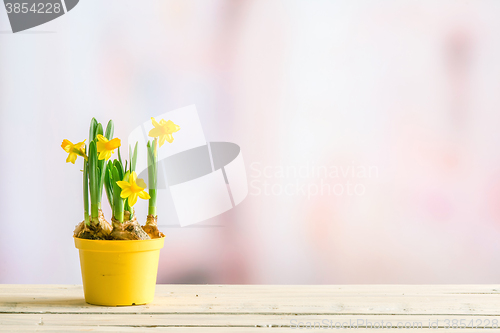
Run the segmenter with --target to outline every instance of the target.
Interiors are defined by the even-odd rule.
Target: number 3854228
[[[62,10],[60,3],[35,3],[31,4],[25,3],[4,3],[8,14],[13,13],[35,13],[39,14],[48,13],[60,13]]]

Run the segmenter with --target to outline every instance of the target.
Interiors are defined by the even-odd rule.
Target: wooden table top
[[[146,305],[125,307],[112,307],[94,306],[84,302],[82,285],[0,285],[0,331],[13,332],[79,332],[147,332],[168,331],[191,332],[297,332],[299,328],[334,329],[343,327],[352,331],[371,329],[378,332],[394,331],[396,327],[412,327],[421,331],[430,331],[428,327],[439,327],[442,332],[498,331],[500,316],[500,285],[312,285],[308,286],[264,285],[157,285],[154,302]]]

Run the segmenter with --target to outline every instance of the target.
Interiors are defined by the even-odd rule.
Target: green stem
[[[128,200],[125,200],[124,207],[124,211],[129,211],[130,213],[131,209],[128,204]]]
[[[88,185],[89,187],[88,178],[88,172],[87,161],[84,161],[83,180],[83,187],[84,207],[84,216],[85,224],[89,225],[90,224],[89,213],[89,192]]]
[[[156,216],[157,196],[157,139],[155,138],[152,142],[148,141],[147,147],[148,169],[148,179],[149,195],[150,195],[148,212],[150,216],[151,215]]]
[[[123,179],[118,169],[114,165],[111,172],[113,187],[113,205],[112,209],[113,211],[113,217],[118,221],[122,223],[124,222],[124,199],[121,198],[121,188],[117,185],[117,181]]]
[[[157,214],[156,203],[156,194],[157,194],[155,189],[149,189],[149,194],[151,198],[149,199],[149,203],[148,214],[154,216],[158,215]]]
[[[122,223],[124,222],[124,218],[123,199],[114,197],[114,200],[113,215],[116,220]]]
[[[98,221],[99,209],[97,204],[91,203],[91,216],[92,220],[94,223],[98,223]]]
[[[95,141],[91,141],[89,145],[89,152],[88,156],[89,160],[89,184],[91,203],[91,218],[93,223],[98,224],[99,203],[98,192],[99,177],[97,163],[97,153]]]

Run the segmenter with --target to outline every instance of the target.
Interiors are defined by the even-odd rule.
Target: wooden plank
[[[132,327],[91,327],[66,327],[62,326],[58,327],[49,327],[41,326],[37,327],[27,326],[19,326],[17,327],[0,327],[0,332],[168,332],[191,333],[227,333],[231,332],[240,333],[294,333],[303,331],[308,332],[317,330],[300,330],[289,328],[277,328],[275,327],[255,328],[217,327],[213,328],[203,327],[178,327],[170,328],[160,327],[156,328]],[[402,330],[403,332],[414,331],[425,333],[436,332],[436,329],[419,329],[417,330]],[[373,331],[383,333],[396,332],[401,331],[396,329],[377,329]],[[465,329],[461,329],[457,332],[468,333],[477,333],[479,330]],[[364,329],[350,329],[346,332],[367,332],[367,330],[363,328]],[[486,332],[499,332],[500,330],[493,329]],[[323,331],[328,332],[331,330],[318,330],[319,332]],[[445,330],[439,330],[441,331],[448,332]],[[451,330],[451,332],[455,332],[455,330]]]
[[[230,314],[240,313],[257,314],[316,314],[320,315],[337,314],[378,314],[489,315],[500,315],[500,285],[445,285],[441,286],[383,285],[303,286],[273,286],[247,285],[243,286],[229,285],[158,285],[154,303],[148,305],[131,307],[98,307],[84,303],[82,286],[56,285],[45,286],[19,285],[1,285],[0,290],[0,313],[88,313],[171,314],[180,313],[203,314],[209,313]]]
[[[445,285],[441,286],[383,285],[368,286],[364,285],[336,286],[266,286],[158,285],[155,302],[149,305],[129,307],[103,307],[86,304],[83,299],[83,290],[81,286],[52,285],[48,286],[31,285],[0,285],[0,332],[140,332],[144,331],[195,332],[298,332],[290,325],[301,324],[305,329],[308,323],[325,324],[326,319],[332,325],[363,320],[363,324],[349,330],[367,330],[365,322],[370,321],[374,327],[391,321],[391,325],[421,323],[420,331],[436,331],[425,328],[437,321],[442,330],[447,320],[464,320],[469,326],[472,319],[475,325],[500,318],[500,288],[496,285]],[[462,332],[471,332],[476,330],[459,328],[447,330],[458,330]],[[378,332],[394,331],[394,329],[379,329]],[[491,332],[499,329],[485,328]]]
[[[324,316],[320,315],[256,315],[238,314],[234,315],[210,314],[197,315],[187,314],[154,315],[136,314],[131,316],[124,314],[88,314],[0,314],[0,327],[25,325],[34,326],[65,326],[90,327],[94,326],[109,327],[185,327],[292,327],[298,328],[316,325],[327,328],[380,328],[389,326],[394,328],[406,326],[420,328],[433,327],[462,329],[473,326],[479,329],[487,329],[498,328],[500,323],[500,317],[484,316],[401,315],[365,315],[361,316],[347,315]],[[466,326],[459,328],[461,319]]]
[[[153,328],[135,327],[83,327],[50,327],[40,326],[35,328],[31,326],[19,326],[17,327],[9,328],[0,327],[0,332],[168,332],[191,333],[228,333],[232,332],[239,333],[259,333],[276,332],[280,333],[297,332],[297,329],[275,328],[226,328],[222,327],[210,328],[205,327],[201,328],[185,327],[166,328],[164,327]],[[464,331],[465,333],[469,333],[471,331]]]
[[[197,288],[202,288],[207,292],[220,292],[221,287],[229,292],[239,292],[258,291],[265,292],[269,291],[298,290],[307,290],[312,293],[322,293],[326,291],[342,294],[365,293],[374,294],[381,293],[400,294],[404,293],[419,294],[440,294],[453,293],[457,294],[472,293],[490,293],[500,294],[500,285],[490,285],[486,284],[470,285],[368,285],[192,285],[172,284],[170,285],[157,285],[157,291],[161,294],[169,291],[190,293]],[[47,291],[56,290],[62,291],[66,290],[70,291],[73,290],[82,291],[82,285],[38,285],[16,284],[0,284],[0,293],[19,292],[28,291],[32,293],[47,293]]]

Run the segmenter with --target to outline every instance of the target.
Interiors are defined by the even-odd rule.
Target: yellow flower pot
[[[117,306],[137,305],[150,303],[154,298],[160,250],[164,244],[164,238],[145,240],[90,240],[78,238],[74,238],[76,247],[79,251],[84,292],[86,302],[94,305]]]

